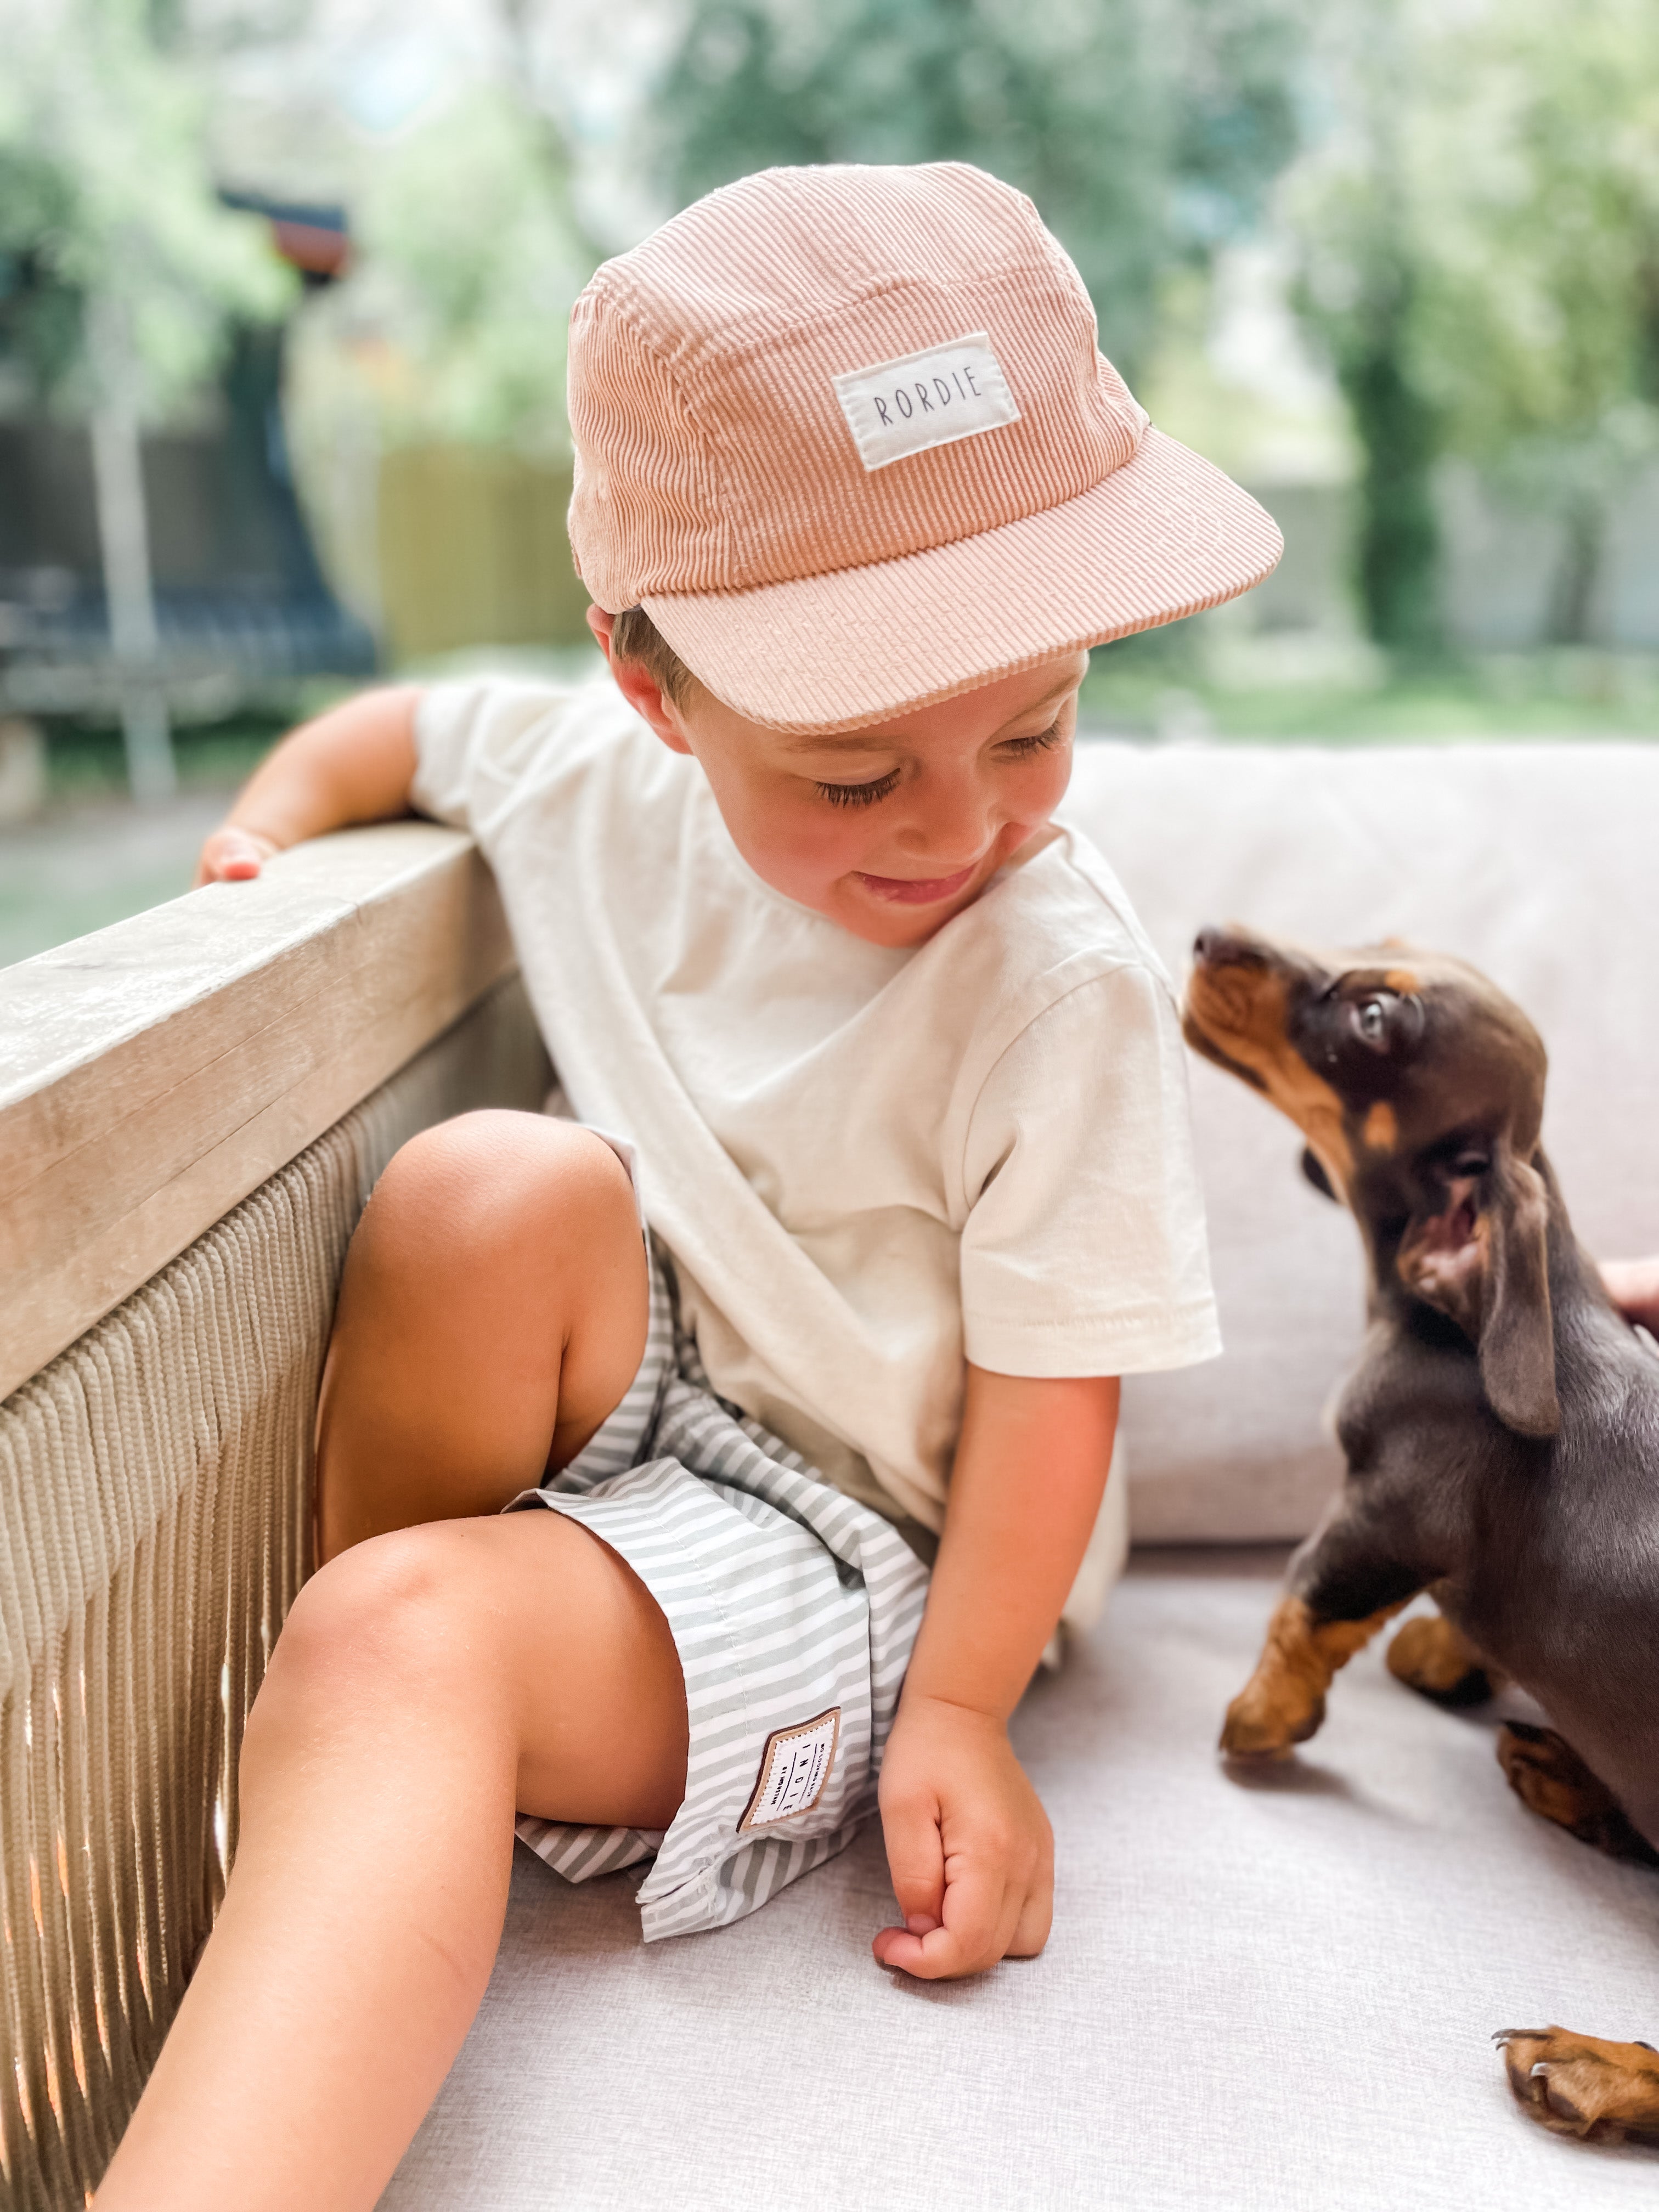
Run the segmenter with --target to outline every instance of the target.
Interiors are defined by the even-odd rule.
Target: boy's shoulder
[[[995,956],[1012,982],[1017,975],[1035,1000],[1047,1002],[1089,981],[1127,969],[1143,971],[1153,980],[1159,995],[1173,1000],[1173,986],[1121,882],[1100,851],[1083,832],[1061,817],[1003,872],[990,896],[981,900],[981,927],[994,943]]]
[[[585,774],[612,767],[629,781],[650,767],[673,776],[676,762],[607,679],[561,684],[501,674],[430,683],[422,691],[414,716],[417,767],[412,795],[420,811],[467,824],[483,836],[536,795]]]
[[[423,749],[461,743],[488,753],[503,770],[525,769],[545,750],[603,749],[646,727],[613,685],[605,678],[562,683],[505,673],[441,679],[423,686],[416,709],[416,741]]]

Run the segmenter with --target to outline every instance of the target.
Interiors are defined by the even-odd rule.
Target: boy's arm
[[[1118,1378],[1045,1379],[1002,1376],[969,1365],[963,1418],[945,1526],[925,1614],[881,1771],[880,1802],[893,1887],[907,1925],[882,1930],[873,1946],[880,1963],[927,1978],[979,1972],[1008,1954],[1031,1954],[1047,1940],[1052,1901],[1052,1836],[1042,1806],[1007,1742],[1006,1723],[1056,1625],[1098,1513],[1112,1452],[1119,1403]]]
[[[395,817],[406,812],[416,766],[414,715],[421,688],[404,685],[377,689],[357,696],[295,729],[268,757],[241,791],[225,822],[206,840],[198,864],[197,884],[248,879],[275,852],[337,828]]]

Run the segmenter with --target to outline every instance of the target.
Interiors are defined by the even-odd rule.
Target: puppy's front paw
[[[1587,2139],[1618,2141],[1627,2134],[1648,2140],[1659,2130],[1659,2056],[1646,2043],[1614,2043],[1551,2027],[1534,2031],[1502,2030],[1493,2039],[1502,2050],[1511,2090],[1527,2113],[1553,2131]]]
[[[1295,1745],[1312,1736],[1324,1718],[1325,1703],[1323,1696],[1311,1697],[1304,1685],[1283,1674],[1262,1669],[1229,1706],[1218,1746],[1226,1757],[1247,1762],[1288,1759]]]

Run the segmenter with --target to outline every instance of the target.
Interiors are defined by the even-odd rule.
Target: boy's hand
[[[274,839],[263,834],[228,822],[211,833],[204,843],[194,883],[198,887],[210,883],[249,880],[258,875],[264,864],[281,848]]]
[[[274,854],[311,838],[352,825],[393,819],[408,812],[416,763],[414,725],[420,690],[406,684],[374,690],[350,698],[290,732],[263,761],[235,801],[232,816],[207,838],[199,857],[196,884],[253,879]]]
[[[905,1927],[882,1929],[872,1947],[878,1962],[924,1978],[948,1978],[984,1971],[1006,1955],[1030,1956],[1042,1950],[1050,1930],[1053,1896],[1053,1838],[1048,1817],[1010,1746],[1004,1723],[989,1715],[939,1698],[906,1696],[893,1725],[880,1773],[879,1800],[891,1879]]]
[[[1640,1260],[1607,1261],[1600,1269],[1605,1286],[1616,1308],[1631,1324],[1644,1326],[1652,1333],[1659,1334],[1659,1255]]]

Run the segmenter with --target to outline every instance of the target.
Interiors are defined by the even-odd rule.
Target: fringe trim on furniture
[[[517,981],[506,983],[0,1407],[0,1917],[6,1966],[0,2001],[0,2157],[5,2203],[18,2212],[53,2212],[88,2202],[143,2087],[222,1897],[237,1830],[236,1765],[242,1727],[282,1622],[311,1564],[311,1440],[319,1370],[346,1243],[376,1178],[397,1146],[422,1127],[478,1104],[538,1105],[550,1075]]]

